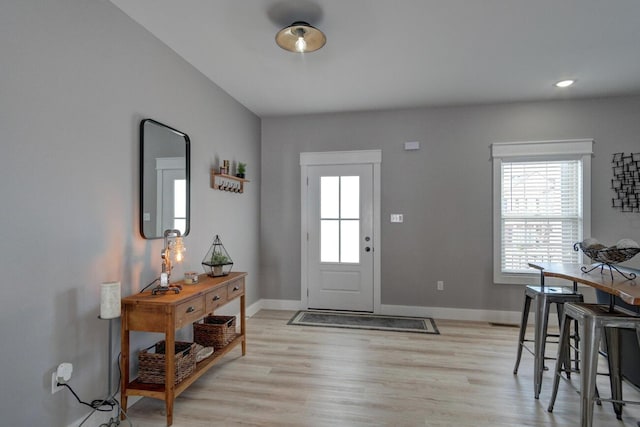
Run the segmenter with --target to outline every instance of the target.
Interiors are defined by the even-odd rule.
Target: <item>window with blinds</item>
[[[534,284],[539,282],[539,272],[527,266],[532,262],[577,263],[582,261],[581,254],[573,250],[573,244],[590,236],[591,158],[594,140],[589,139],[576,140],[546,141],[497,142],[491,145],[491,154],[493,165],[493,267],[494,283],[517,284]]]
[[[582,240],[583,221],[582,184],[582,162],[578,160],[556,160],[552,161],[503,161],[501,171],[501,272],[506,273],[516,273],[531,272],[527,262],[545,262],[574,263],[579,262],[579,253],[573,250],[573,244]]]

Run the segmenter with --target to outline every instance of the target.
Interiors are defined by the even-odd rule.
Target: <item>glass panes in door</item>
[[[173,214],[174,229],[180,230],[184,234],[186,227],[186,179],[175,179],[174,182],[174,191],[173,195],[174,199]]]
[[[360,263],[360,214],[360,176],[321,176],[320,181],[320,259],[321,263]]]

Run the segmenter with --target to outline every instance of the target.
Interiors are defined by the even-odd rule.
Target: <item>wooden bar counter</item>
[[[606,266],[603,272],[598,268],[587,274],[581,270],[584,265],[580,264],[533,262],[528,265],[540,271],[546,277],[554,277],[564,279],[593,287],[614,296],[631,305],[640,305],[640,271],[632,269],[620,268],[625,272],[637,273],[639,277],[634,280],[628,280],[617,273],[611,274]]]
[[[122,298],[121,347],[122,351],[121,362],[122,379],[121,388],[122,407],[126,410],[128,396],[143,396],[164,400],[166,407],[167,426],[173,425],[173,407],[174,399],[217,362],[222,357],[238,345],[242,345],[242,355],[246,355],[245,296],[245,277],[248,273],[234,272],[222,277],[210,277],[205,274],[199,275],[199,284],[186,284],[179,282],[183,287],[179,295],[171,291],[164,294],[152,295],[151,290]],[[215,310],[215,309],[237,298],[240,298],[240,332],[231,343],[221,349],[216,348],[211,356],[197,363],[194,373],[179,383],[174,385],[175,371],[175,355],[173,350],[175,346],[175,331],[201,319]],[[130,380],[130,331],[156,332],[165,334],[166,347],[165,362],[165,384],[155,384],[143,383],[136,379]]]
[[[603,268],[578,264],[541,263],[529,263],[529,266],[540,271],[543,277],[553,277],[571,281],[575,284],[580,283],[610,294],[609,313],[615,313],[615,297],[631,305],[640,306],[640,271],[633,269],[617,267],[634,279],[627,279],[618,272],[611,272],[608,266]],[[580,423],[575,425],[591,426],[593,421],[593,402],[595,398],[595,384],[597,372],[597,360],[599,348],[599,338],[595,338],[596,319],[597,315],[589,314],[591,333],[581,332],[580,348],[581,354],[581,376],[579,393],[581,397],[580,402]],[[611,323],[603,324],[614,330],[623,326],[625,317],[615,319],[618,326],[611,327]],[[554,390],[557,391],[558,378],[561,369],[556,364],[556,381]],[[619,349],[613,350],[608,347],[608,353],[618,355],[615,359],[619,357]],[[549,408],[551,412],[555,394]],[[612,341],[619,345],[619,338]],[[631,314],[627,318],[638,319]],[[619,359],[615,363],[619,370]],[[563,323],[561,335],[565,327]],[[640,331],[637,337],[640,341]],[[610,363],[610,369],[615,371]],[[617,398],[621,400],[621,393]],[[628,325],[634,325],[631,321]]]

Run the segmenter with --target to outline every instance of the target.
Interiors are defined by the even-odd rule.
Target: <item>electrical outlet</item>
[[[437,290],[439,291],[443,291],[444,289],[444,282],[442,281],[437,281]]]
[[[64,388],[63,386],[59,386],[57,385],[58,383],[57,371],[53,371],[55,372],[52,372],[51,393],[52,394],[54,394]]]
[[[58,386],[59,383],[65,383],[69,381],[71,377],[73,370],[73,364],[66,362],[60,364],[57,368],[52,374],[51,394],[53,394],[61,390],[64,386]]]

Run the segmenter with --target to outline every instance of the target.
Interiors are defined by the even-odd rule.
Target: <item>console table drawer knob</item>
[[[195,311],[196,310],[195,307],[191,306],[189,306],[186,311],[186,313],[191,313]]]
[[[222,298],[218,295],[216,295],[213,297],[213,301],[217,301],[221,299]]]
[[[244,294],[245,288],[244,282],[243,280],[239,280],[229,284],[227,288],[227,299],[230,300],[240,296]]]

